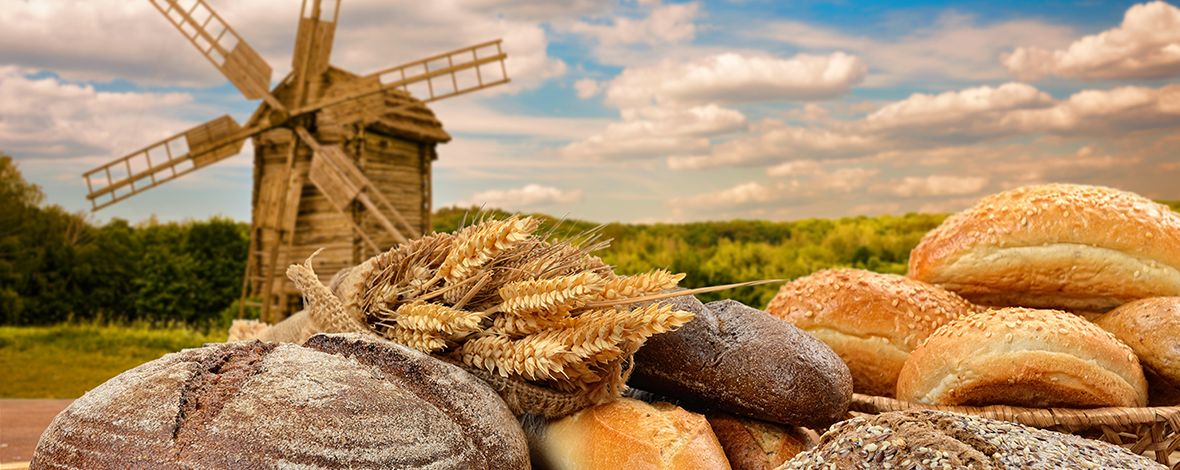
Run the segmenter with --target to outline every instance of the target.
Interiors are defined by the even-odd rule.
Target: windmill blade
[[[152,5],[211,63],[248,99],[262,99],[278,110],[285,110],[284,106],[270,94],[269,90],[272,68],[234,29],[203,0],[148,0]]]
[[[92,210],[96,211],[134,195],[239,153],[246,139],[266,129],[262,126],[243,128],[230,116],[225,115],[148,146],[140,150],[90,170],[83,175],[88,189],[87,197],[92,203]]]
[[[406,235],[415,233],[409,223],[383,194],[349,159],[339,145],[320,145],[307,130],[301,127],[295,127],[296,132],[300,139],[313,149],[313,156],[309,171],[308,178],[325,196],[336,210],[347,219],[360,236],[376,251],[380,251],[384,248],[377,245],[352,218],[350,208],[353,201],[360,202],[382,227],[399,243],[404,243],[408,239]],[[400,228],[394,225],[391,218],[399,224]]]
[[[295,75],[295,105],[306,104],[309,96],[317,98],[320,85],[320,79],[330,66],[329,62],[341,0],[310,0],[304,0],[301,6],[300,18],[296,35],[295,47],[292,56],[292,70]]]
[[[338,91],[313,104],[296,108],[292,112],[292,116],[312,112],[316,110],[390,90],[400,90],[412,94],[424,103],[472,92],[509,82],[504,61],[508,56],[502,51],[501,40],[496,40],[470,46],[379,71],[362,78],[355,87]]]

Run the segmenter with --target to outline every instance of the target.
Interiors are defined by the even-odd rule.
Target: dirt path
[[[0,464],[15,462],[22,462],[30,460],[39,436],[57,414],[74,400],[1,399],[0,400]]]

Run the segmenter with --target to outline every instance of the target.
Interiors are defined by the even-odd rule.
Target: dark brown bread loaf
[[[732,469],[737,470],[770,470],[776,468],[799,453],[814,447],[818,439],[813,432],[805,428],[773,424],[748,418],[743,418],[721,413],[713,413],[706,417],[723,449]]]
[[[219,344],[174,353],[129,370],[87,393],[58,415],[41,438],[29,468],[406,468],[473,469],[528,468],[527,445],[522,431],[509,410],[488,386],[459,368],[390,342],[370,340],[357,335],[316,335],[304,346],[253,341]]]
[[[1033,428],[1013,423],[944,412],[925,410],[911,410],[854,418],[837,424],[824,434],[816,448],[798,455],[779,469],[870,469],[887,468],[910,469],[1071,469],[1165,469],[1162,465],[1114,445],[1067,434]]]
[[[737,415],[790,425],[825,426],[841,418],[849,406],[852,390],[851,378],[848,368],[828,346],[797,328],[764,312],[731,300],[719,301],[704,305],[692,296],[673,298],[674,309],[694,312],[697,318],[676,331],[653,336],[636,354],[634,371],[629,384],[640,389]]]

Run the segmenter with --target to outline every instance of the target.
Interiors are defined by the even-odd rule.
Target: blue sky
[[[1162,199],[1180,199],[1180,157],[1180,9],[1166,2],[805,2],[747,1],[689,2],[572,0],[534,3],[499,0],[404,2],[344,0],[332,63],[359,74],[496,37],[504,38],[512,85],[438,102],[433,108],[455,139],[442,147],[435,171],[435,205],[483,205],[603,221],[650,222],[755,218],[776,220],[961,209],[985,194],[1021,185],[1063,181],[1114,186]],[[242,98],[146,1],[102,0],[85,1],[33,0],[8,3],[0,14],[0,149],[14,156],[27,178],[43,186],[49,201],[73,210],[87,210],[82,171],[227,112],[243,123],[258,104]],[[224,215],[248,221],[252,158],[249,144],[242,154],[96,213],[95,219],[168,220]],[[288,70],[299,0],[211,1],[212,6],[266,57],[280,79]]]

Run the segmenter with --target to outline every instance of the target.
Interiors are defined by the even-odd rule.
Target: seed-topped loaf
[[[893,397],[898,374],[910,353],[928,335],[947,322],[974,311],[975,307],[954,293],[929,284],[900,276],[855,269],[829,269],[799,278],[784,285],[767,308],[767,312],[797,326],[830,346],[850,368],[856,393]]]
[[[816,448],[800,454],[779,469],[962,469],[1165,469],[1162,465],[1117,446],[1068,434],[1032,428],[1018,424],[953,413],[925,410],[908,410],[855,418],[836,424],[822,436]]]
[[[1153,405],[1166,406],[1180,404],[1180,297],[1159,297],[1139,300],[1125,304],[1107,313],[1096,320],[1096,324],[1113,334],[1132,349],[1142,362],[1150,387],[1149,400]]]
[[[1019,306],[1102,312],[1129,301],[1147,297],[1180,295],[1180,216],[1167,207],[1135,194],[1105,187],[1064,184],[1050,184],[1018,188],[983,198],[973,207],[951,217],[926,235],[910,255],[909,277],[942,286],[976,303],[995,306]]]
[[[360,468],[519,469],[529,468],[527,441],[517,421],[492,389],[466,371],[395,343],[352,335],[313,336],[306,346],[246,341],[213,345],[170,354],[120,374],[84,395],[57,416],[41,437],[31,463],[31,469],[64,468]]]
[[[899,376],[896,393],[899,399],[928,404],[980,406],[998,404],[1043,408],[1056,407],[1080,408],[1109,406],[1120,407],[1144,406],[1147,401],[1147,385],[1139,362],[1133,351],[1108,332],[1078,316],[1062,311],[1019,308],[1003,308],[973,314],[954,320],[935,331],[910,356]]]

